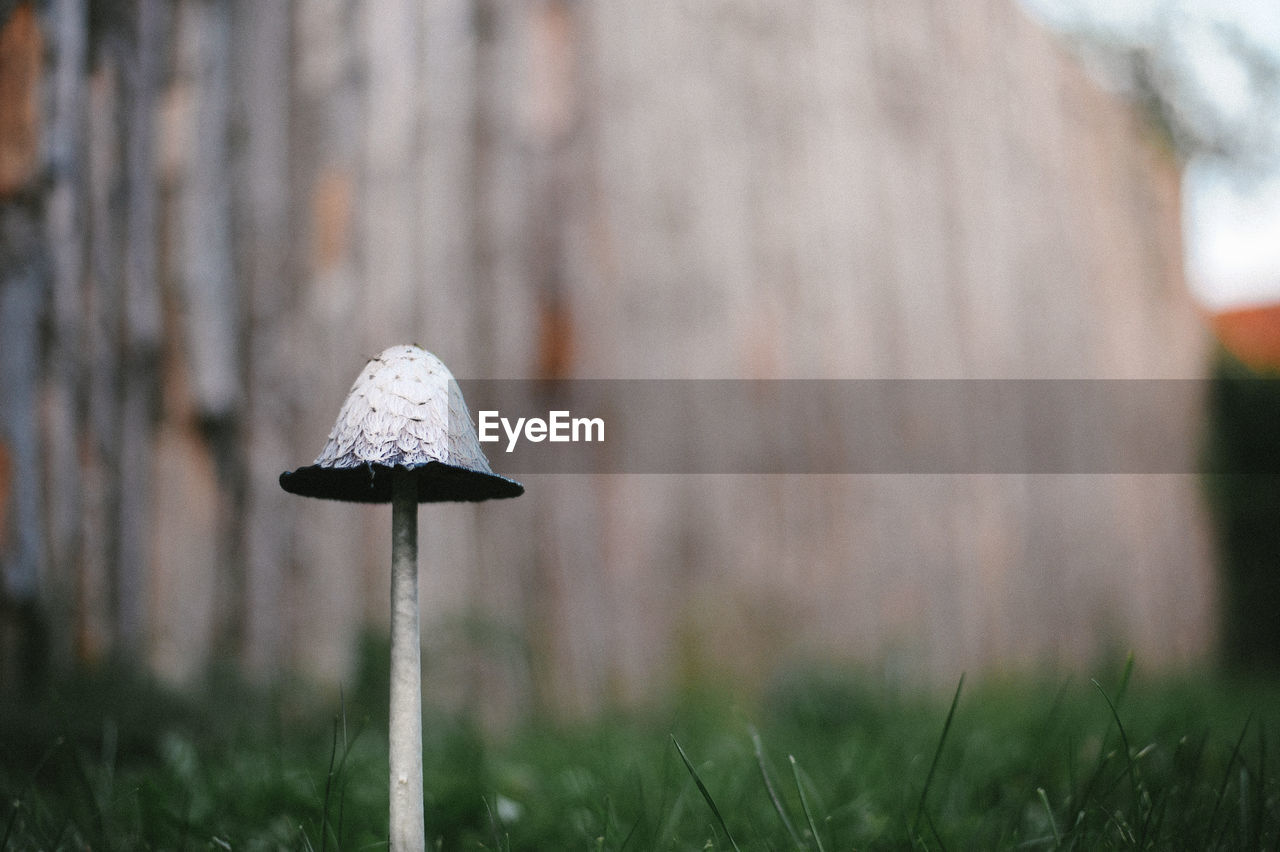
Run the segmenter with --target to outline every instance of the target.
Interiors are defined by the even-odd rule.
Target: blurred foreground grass
[[[500,737],[485,738],[464,719],[431,713],[424,723],[428,833],[444,849],[537,850],[782,849],[1273,849],[1280,845],[1280,793],[1276,736],[1280,685],[1202,677],[1146,679],[1123,668],[1089,676],[972,681],[955,693],[911,690],[867,674],[809,669],[782,674],[758,700],[736,700],[728,689],[709,688],[640,713],[612,713],[585,723],[532,721]],[[362,679],[341,698],[292,684],[261,692],[215,676],[200,698],[175,696],[147,682],[116,673],[100,673],[62,683],[33,705],[6,700],[0,708],[0,849],[364,849],[385,847],[386,785],[385,695],[378,675]]]

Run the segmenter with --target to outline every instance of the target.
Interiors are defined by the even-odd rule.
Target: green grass
[[[1273,849],[1280,845],[1280,807],[1275,736],[1280,685],[1197,676],[1144,678],[1123,668],[1090,677],[971,679],[940,692],[907,689],[866,674],[815,669],[787,672],[751,701],[714,687],[642,712],[611,712],[587,723],[530,722],[500,737],[486,738],[464,720],[433,713],[424,724],[428,833],[444,849],[531,850],[830,850]],[[386,846],[385,704],[376,675],[339,697],[291,684],[260,692],[229,681],[183,698],[117,672],[65,681],[34,704],[0,703],[0,849],[376,849]]]

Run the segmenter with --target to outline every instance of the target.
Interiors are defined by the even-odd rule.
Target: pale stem
[[[395,467],[392,480],[392,499],[391,648],[389,742],[390,762],[390,849],[394,852],[421,852],[425,847],[422,756],[420,644],[417,563],[417,522],[418,508],[416,479],[411,471]]]

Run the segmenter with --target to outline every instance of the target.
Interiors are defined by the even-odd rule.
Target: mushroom
[[[417,346],[399,345],[387,349],[368,363],[352,386],[327,443],[314,464],[281,474],[280,482],[285,491],[304,496],[364,503],[392,503],[391,656],[389,735],[390,789],[390,849],[419,851],[425,848],[422,757],[420,640],[417,586],[417,504],[426,502],[473,501],[520,496],[523,485],[493,473],[483,453],[463,397],[451,373],[437,357]]]

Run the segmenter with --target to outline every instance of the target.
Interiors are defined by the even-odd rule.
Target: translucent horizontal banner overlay
[[[495,471],[510,475],[545,473],[768,473],[772,474],[1009,473],[1280,473],[1277,431],[1254,452],[1223,451],[1234,433],[1209,427],[1209,409],[1232,411],[1228,430],[1266,434],[1270,427],[1248,422],[1252,412],[1276,412],[1280,381],[1263,380],[1229,388],[1203,380],[459,380],[483,449]],[[1223,392],[1235,394],[1223,404]]]

